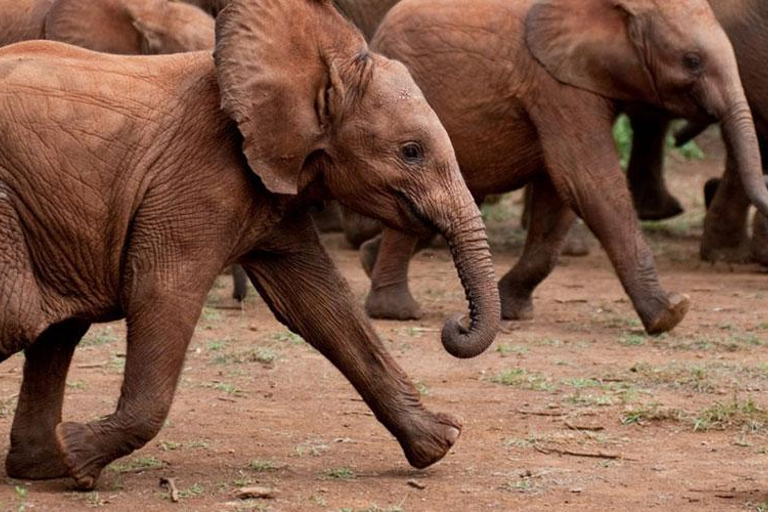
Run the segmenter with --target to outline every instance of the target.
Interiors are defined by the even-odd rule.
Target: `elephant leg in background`
[[[666,138],[670,122],[662,114],[631,112],[630,117],[633,133],[632,153],[627,170],[627,178],[637,214],[641,220],[661,220],[670,218],[680,214],[684,211],[680,203],[668,190],[664,177],[664,154]]]
[[[430,412],[421,403],[418,392],[408,378],[386,351],[359,307],[347,284],[340,275],[314,233],[300,227],[282,231],[298,235],[289,240],[281,239],[281,249],[273,256],[267,256],[244,263],[246,270],[265,301],[279,320],[301,336],[334,364],[352,384],[374,413],[376,417],[398,440],[410,464],[421,469],[442,458],[460,435],[460,423],[448,415]]]
[[[559,254],[576,257],[587,256],[590,252],[590,245],[588,241],[588,235],[584,230],[580,220],[576,218],[576,222],[567,234],[565,241]],[[531,213],[532,189],[533,184],[528,184],[524,189],[524,200],[523,212],[521,216],[521,225],[525,230],[529,229]]]
[[[499,282],[499,288],[502,305],[502,315],[504,319],[515,320],[526,320],[532,318],[533,314],[532,294],[534,289],[550,274],[556,263],[576,218],[575,213],[562,202],[548,178],[541,178],[529,184],[530,194],[526,194],[530,199],[530,207],[528,229],[524,251],[515,265]]]
[[[730,153],[727,158],[726,168],[705,218],[703,234],[700,249],[700,256],[702,260],[714,262],[722,260],[735,263],[749,261],[750,251],[747,230],[747,222],[750,203],[740,179],[735,170],[735,162]]]
[[[78,488],[83,489],[93,488],[103,468],[112,461],[128,454],[144,445],[159,432],[167,416],[182,367],[186,350],[201,312],[205,297],[218,271],[203,264],[196,268],[184,268],[185,275],[197,276],[196,282],[168,275],[178,271],[178,266],[170,262],[167,269],[162,263],[144,261],[138,257],[134,257],[125,264],[128,269],[153,269],[124,278],[133,280],[126,307],[127,335],[127,348],[124,378],[116,411],[105,418],[84,424],[63,421],[56,428],[56,437],[65,463]],[[166,289],[163,282],[185,283],[186,290]]]
[[[599,98],[573,95],[564,106],[541,105],[530,113],[539,130],[544,157],[549,174],[562,200],[580,216],[596,236],[605,250],[623,286],[648,333],[657,334],[670,330],[682,320],[689,307],[689,300],[682,295],[666,292],[661,288],[651,252],[643,238],[614,146],[611,117],[601,106]],[[591,126],[590,137],[583,137],[583,126]],[[580,123],[571,123],[564,119],[564,107],[569,119],[580,119]]]
[[[384,227],[379,221],[359,214],[348,209],[342,206],[342,225],[346,240],[354,249],[358,249],[365,242],[375,237],[383,231]]]
[[[61,421],[62,408],[67,374],[75,348],[90,326],[89,322],[73,319],[49,327],[25,352],[25,361],[21,389],[10,435],[10,449],[6,459],[6,471],[9,477],[24,479],[49,479],[69,476],[68,470],[62,460],[56,443],[55,428]]]
[[[339,232],[343,231],[341,207],[336,201],[328,200],[317,207],[312,209],[312,217],[318,232],[322,233]]]
[[[247,296],[248,290],[248,277],[241,265],[236,264],[231,267],[233,282],[232,298],[241,303]]]
[[[423,314],[420,306],[411,294],[408,285],[408,271],[410,260],[416,248],[419,238],[415,236],[386,228],[380,237],[369,242],[374,244],[379,240],[378,249],[375,254],[375,261],[371,275],[371,287],[365,302],[366,313],[372,318],[406,320],[420,319]],[[365,247],[362,256],[370,253],[370,247]]]
[[[707,208],[700,251],[701,258],[706,261],[724,261],[734,263],[753,261],[768,266],[768,249],[763,216],[756,212],[753,224],[753,237],[749,242],[747,228],[748,215],[751,204],[745,193],[742,183],[736,172],[736,164],[729,153],[726,163],[726,169],[721,180],[714,178],[707,181],[704,188],[705,201]],[[768,141],[759,133],[758,138],[761,156],[764,163],[768,158]]]

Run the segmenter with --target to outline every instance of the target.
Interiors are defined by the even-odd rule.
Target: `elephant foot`
[[[700,256],[701,260],[713,263],[720,262],[735,264],[739,264],[748,263],[752,260],[752,256],[749,244],[746,240],[742,241],[738,246],[730,246],[712,242],[705,238],[701,241]]]
[[[753,231],[751,243],[751,254],[752,260],[764,266],[768,266],[768,222],[764,216],[758,213],[756,213],[753,220]]]
[[[508,293],[503,290],[500,285],[500,294],[502,317],[505,320],[525,321],[533,319],[533,304],[531,295],[521,296],[520,294]]]
[[[61,478],[70,476],[68,469],[61,459],[61,455],[55,445],[34,440],[17,443],[12,445],[6,458],[5,464],[6,472],[9,477],[25,480],[40,480]]]
[[[365,306],[365,310],[369,317],[377,319],[406,320],[419,320],[423,315],[420,304],[413,298],[406,285],[397,285],[375,289],[371,289],[366,299]]]
[[[667,193],[656,195],[636,198],[637,212],[640,220],[655,221],[668,219],[681,214],[685,211],[677,198]]]
[[[368,277],[371,278],[378,255],[381,241],[381,236],[377,236],[369,240],[361,245],[359,255],[362,267]]]
[[[581,222],[577,222],[570,231],[560,254],[573,257],[580,257],[588,255],[590,252],[590,248],[588,240],[588,236],[589,236],[585,227]]]
[[[90,426],[71,422],[62,422],[55,428],[58,447],[69,474],[75,481],[76,487],[80,490],[93,490],[102,470],[109,462],[104,455],[99,453],[100,441]]]
[[[441,460],[455,443],[460,435],[462,427],[461,422],[448,414],[440,413],[428,413],[430,417],[426,425],[418,423],[410,435],[405,439],[399,440],[400,444],[409,463],[417,469],[423,469]]]
[[[682,321],[688,311],[690,306],[690,302],[688,298],[682,295],[675,293],[668,295],[668,303],[665,309],[660,312],[649,322],[645,324],[645,330],[650,335],[657,335],[671,330]]]

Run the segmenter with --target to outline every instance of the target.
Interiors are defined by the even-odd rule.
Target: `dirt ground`
[[[721,171],[722,148],[712,133],[703,136],[707,161],[683,162],[671,156],[671,188],[686,202],[687,214],[675,220],[645,225],[665,288],[690,295],[692,310],[675,332],[656,338],[646,337],[606,258],[595,242],[587,258],[566,258],[536,294],[535,321],[505,324],[492,348],[475,360],[459,361],[445,354],[439,342],[439,330],[448,314],[464,311],[463,293],[446,250],[436,246],[415,257],[410,285],[428,314],[421,322],[374,322],[387,347],[415,381],[430,409],[451,412],[464,420],[463,436],[444,461],[424,471],[411,470],[394,439],[378,424],[350,386],[330,364],[303,341],[280,325],[254,293],[241,310],[226,309],[230,278],[221,277],[200,320],[168,422],[154,442],[105,469],[96,492],[73,492],[70,481],[24,482],[3,477],[0,498],[4,510],[272,510],[276,511],[321,510],[455,511],[464,510],[768,510],[768,318],[766,311],[768,276],[757,267],[701,264],[697,253],[702,221],[702,182]],[[124,329],[121,323],[95,326],[79,347],[70,373],[64,415],[67,420],[88,421],[111,412],[116,404],[124,360]],[[519,194],[487,210],[497,273],[502,276],[520,254],[523,237],[518,227]],[[0,451],[6,452],[23,359],[19,354],[0,366]],[[339,234],[324,239],[362,302],[368,284],[354,252],[345,247]],[[276,489],[275,499],[236,499],[237,489],[257,485]],[[181,499],[174,505],[159,479],[173,477]]]

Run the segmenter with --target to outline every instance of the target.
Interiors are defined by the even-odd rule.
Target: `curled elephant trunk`
[[[458,358],[470,358],[478,355],[488,348],[493,341],[499,328],[501,315],[497,283],[484,226],[478,208],[472,202],[471,207],[474,211],[468,216],[462,216],[458,221],[450,222],[447,229],[441,230],[446,238],[469,304],[470,313],[468,326],[463,325],[461,316],[457,316],[448,320],[442,330],[442,342],[448,353]]]
[[[724,137],[727,148],[736,163],[736,169],[746,194],[754,206],[764,215],[768,216],[768,190],[763,179],[761,157],[756,133],[751,112],[745,98],[741,95],[729,104],[725,114],[721,120]]]

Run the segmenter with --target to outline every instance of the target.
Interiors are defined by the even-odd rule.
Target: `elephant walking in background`
[[[213,47],[214,33],[214,20],[201,10],[192,6],[167,0],[25,0],[19,1],[0,0],[0,46],[33,39],[45,39],[64,42],[97,51],[120,54],[164,54],[207,49]]]
[[[277,318],[325,355],[353,384],[380,422],[395,436],[412,466],[423,468],[442,458],[460,435],[460,423],[451,416],[427,411],[410,381],[387,352],[319,241],[307,209],[318,200],[331,199],[398,229],[421,235],[434,226],[447,238],[470,305],[469,321],[449,320],[442,332],[443,346],[456,357],[475,357],[492,343],[500,322],[500,303],[482,219],[462,177],[446,131],[403,65],[370,52],[362,36],[325,0],[233,0],[217,19],[215,54],[200,52],[154,57],[118,57],[51,42],[28,42],[0,49],[0,250],[0,361],[23,349],[26,357],[6,465],[7,475],[30,480],[72,476],[79,488],[93,488],[104,466],[144,445],[158,433],[168,414],[187,348],[210,287],[223,266],[239,262]],[[61,421],[63,392],[74,348],[92,323],[121,319],[127,322],[127,349],[124,379],[115,413],[86,424]]]
[[[403,0],[389,12],[372,41],[373,48],[406,64],[449,133],[467,185],[476,198],[533,184],[530,225],[522,258],[499,282],[504,319],[531,318],[533,290],[552,270],[576,212],[601,242],[648,334],[671,330],[686,315],[688,298],[664,291],[659,283],[651,251],[643,240],[613,141],[612,126],[618,110],[627,102],[640,103],[681,116],[708,122],[714,117],[722,119],[737,171],[753,201],[762,212],[768,212],[768,194],[762,181],[758,146],[731,45],[705,0],[666,2],[650,0],[480,0]],[[414,318],[421,313],[406,284],[408,263],[417,240],[412,236],[387,229],[374,259],[371,288],[365,306],[371,317]]]
[[[768,147],[768,29],[768,3],[759,1],[708,0],[712,9],[729,37],[736,56],[746,97],[752,112],[762,149]],[[765,222],[761,215],[756,216],[755,234],[751,248],[747,234],[747,217],[750,204],[747,192],[737,172],[738,156],[729,151],[724,175],[706,215],[700,252],[701,258],[707,261],[725,260],[732,262],[742,262],[752,259],[768,265],[768,248],[764,234]],[[628,177],[634,200],[641,218],[650,219],[668,218],[682,211],[678,202],[666,189],[663,176],[664,141],[670,119],[659,113],[641,115],[635,112],[631,117],[634,130],[633,152],[628,171]],[[768,153],[763,151],[764,163]]]

